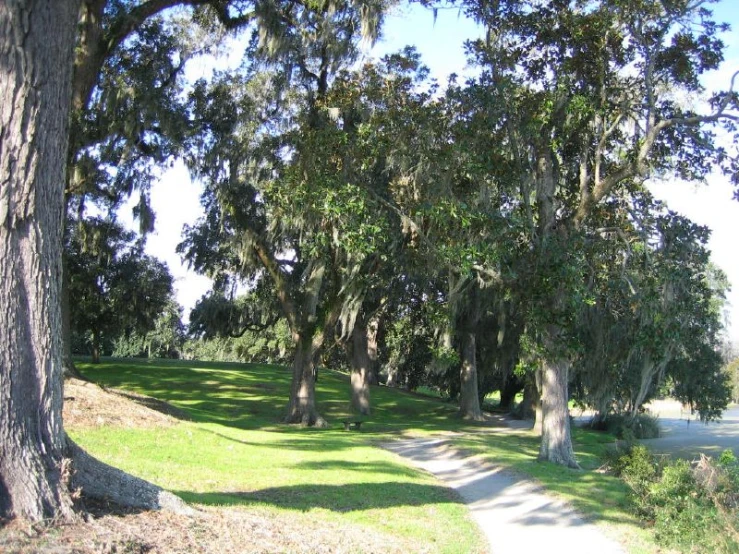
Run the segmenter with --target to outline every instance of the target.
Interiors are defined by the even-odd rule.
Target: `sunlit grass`
[[[310,513],[312,517],[376,527],[380,521],[382,532],[409,540],[424,551],[460,553],[485,551],[484,540],[456,495],[428,475],[404,465],[395,455],[373,445],[373,441],[403,432],[459,429],[452,405],[389,389],[373,388],[373,415],[365,421],[361,432],[344,432],[342,420],[350,416],[347,377],[323,370],[318,381],[319,410],[333,424],[329,430],[314,430],[279,424],[286,406],[289,376],[286,370],[277,366],[149,361],[109,360],[97,366],[79,363],[84,376],[108,387],[122,388],[164,400],[185,412],[190,419],[172,427],[151,429],[98,428],[70,430],[71,437],[104,461],[172,490],[191,503],[221,506],[240,506],[267,511]]]
[[[164,400],[185,412],[191,420],[173,427],[153,430],[105,428],[73,431],[73,438],[106,461],[178,493],[188,502],[226,506],[237,505],[270,511],[308,512],[328,521],[375,525],[380,520],[385,530],[437,552],[473,552],[483,550],[481,536],[454,494],[427,475],[402,464],[397,457],[373,445],[396,437],[452,431],[474,431],[449,438],[460,448],[539,481],[550,491],[572,502],[582,513],[610,529],[635,553],[658,551],[628,509],[628,491],[620,481],[597,470],[602,452],[613,443],[613,436],[576,429],[572,430],[581,472],[536,461],[540,440],[529,431],[499,433],[488,427],[464,423],[456,417],[456,406],[438,399],[384,387],[372,387],[372,415],[365,419],[360,432],[344,432],[343,420],[351,417],[348,376],[322,369],[317,386],[318,411],[329,421],[330,429],[319,430],[283,425],[290,379],[289,371],[281,366],[152,360],[106,360],[101,365],[79,364],[85,376],[106,386],[122,388]]]

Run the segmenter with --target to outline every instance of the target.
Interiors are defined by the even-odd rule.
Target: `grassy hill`
[[[456,496],[427,475],[405,466],[396,456],[373,445],[378,441],[409,433],[416,434],[460,429],[462,423],[456,419],[454,405],[379,386],[372,389],[373,413],[358,431],[345,432],[342,420],[350,417],[348,376],[325,370],[320,373],[317,392],[319,410],[332,426],[324,431],[279,424],[287,403],[290,374],[280,366],[152,360],[105,360],[101,365],[77,364],[85,377],[101,385],[153,397],[171,404],[170,414],[180,418],[171,425],[116,425],[114,414],[101,414],[67,430],[73,439],[102,460],[177,493],[188,502],[211,507],[237,507],[269,519],[299,519],[324,529],[340,529],[339,535],[356,533],[368,540],[367,552],[395,550],[406,552],[485,552],[484,540]],[[74,408],[75,399],[67,400],[69,410]]]
[[[351,416],[348,376],[322,369],[317,386],[318,410],[330,423],[329,429],[318,430],[280,424],[287,405],[290,375],[286,368],[272,365],[211,363],[188,361],[107,359],[98,365],[77,363],[84,376],[115,393],[108,393],[91,384],[67,383],[65,389],[65,426],[71,438],[99,459],[171,490],[199,509],[198,516],[190,517],[164,513],[119,511],[110,506],[85,505],[96,517],[64,527],[0,528],[0,550],[12,552],[96,552],[223,553],[290,552],[464,553],[487,552],[487,545],[459,498],[429,475],[409,467],[399,457],[379,447],[379,443],[410,435],[455,432],[449,437],[457,448],[482,459],[529,475],[626,540],[629,552],[657,552],[629,512],[625,485],[598,470],[601,454],[613,437],[573,429],[576,452],[585,472],[535,462],[539,439],[530,432],[495,428],[495,423],[467,424],[456,417],[456,407],[440,400],[384,387],[372,387],[372,415],[364,419],[361,431],[344,431],[343,421]]]

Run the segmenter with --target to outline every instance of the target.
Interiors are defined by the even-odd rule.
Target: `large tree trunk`
[[[474,332],[465,331],[461,333],[461,362],[460,377],[461,381],[460,392],[460,416],[465,419],[479,421],[483,420],[478,393],[478,385],[476,355],[476,336]]]
[[[504,385],[500,391],[500,400],[499,409],[506,411],[510,411],[513,407],[516,395],[525,388],[519,379],[515,375],[511,373],[506,378],[504,381]]]
[[[73,518],[72,504],[65,481],[70,477],[91,495],[109,497],[113,489],[123,493],[114,498],[124,504],[157,509],[182,503],[150,485],[141,488],[139,480],[125,476],[135,487],[121,485],[122,471],[101,480],[101,464],[70,443],[68,447],[62,426],[62,363],[61,266],[64,169],[68,139],[72,60],[79,0],[6,0],[0,3],[0,139],[0,301],[0,517],[25,517],[32,520]],[[157,503],[147,501],[155,497]]]
[[[76,489],[82,489],[87,496],[103,499],[125,506],[143,509],[162,509],[182,514],[195,513],[179,497],[153,484],[119,470],[100,461],[86,453],[73,442],[67,438],[69,455],[74,461],[74,471],[71,476],[71,488]]]
[[[387,377],[385,385],[392,388],[400,388],[402,385],[400,379],[398,368],[390,364],[387,367]]]
[[[310,339],[300,336],[296,342],[295,353],[292,366],[292,378],[290,398],[285,422],[288,423],[319,427],[327,427],[327,423],[318,413],[315,400],[316,365],[318,347]]]
[[[371,410],[370,407],[370,387],[372,372],[368,340],[368,332],[366,324],[363,320],[358,319],[356,322],[352,331],[351,344],[349,348],[351,365],[351,402],[353,410],[362,415],[369,415]]]
[[[573,468],[579,468],[572,445],[568,404],[568,381],[569,361],[562,359],[545,362],[541,371],[541,377],[542,433],[539,460],[551,462]]]
[[[0,516],[24,516],[34,520],[55,517],[72,517],[72,508],[61,477],[65,444],[62,426],[62,362],[60,292],[64,165],[67,147],[73,52],[79,2],[74,0],[6,0],[0,4],[0,143],[0,306]]]

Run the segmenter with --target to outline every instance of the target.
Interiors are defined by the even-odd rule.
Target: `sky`
[[[735,245],[739,235],[739,201],[732,200],[732,188],[727,179],[719,175],[711,175],[706,185],[670,182],[650,184],[650,188],[655,196],[665,202],[669,208],[713,229],[709,245],[714,263],[726,273],[733,290],[728,295],[728,338],[739,344],[739,255]],[[180,241],[183,225],[194,223],[202,213],[199,200],[201,187],[191,180],[184,164],[176,161],[172,168],[164,171],[151,192],[151,201],[157,216],[155,232],[148,237],[147,252],[166,262],[176,280],[175,285],[178,300],[184,308],[185,320],[197,300],[210,289],[210,280],[189,270],[174,250]],[[401,48],[407,44],[415,44],[422,56],[422,60],[441,84],[451,72],[463,75],[471,71],[464,58],[463,41],[480,35],[480,30],[456,10],[440,10],[435,20],[432,13],[418,5],[397,8],[385,23],[383,37],[367,55],[376,57]],[[717,19],[731,24],[733,30],[722,37],[727,46],[725,61],[719,70],[705,77],[704,84],[709,90],[727,87],[733,73],[739,70],[739,13],[733,0],[722,0],[713,7]],[[193,75],[210,72],[213,63],[205,60],[192,68]],[[234,48],[230,62],[237,65],[240,48]]]

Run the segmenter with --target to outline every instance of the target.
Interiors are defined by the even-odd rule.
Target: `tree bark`
[[[149,508],[169,508],[179,502],[157,492],[156,503],[152,501],[154,486],[142,487],[140,481],[115,470],[108,472],[109,478],[100,481],[101,464],[67,441],[62,428],[62,373],[63,357],[61,300],[63,193],[66,153],[68,147],[72,65],[79,0],[7,0],[0,3],[0,134],[0,361],[0,517],[25,517],[32,520],[73,518],[72,502],[66,485],[69,478],[92,496],[111,497],[111,490],[118,490],[117,502]],[[121,483],[125,481],[138,484],[133,488]]]
[[[379,384],[379,357],[378,344],[379,322],[377,318],[373,316],[368,323],[366,328],[367,338],[367,351],[369,359],[369,372],[368,381],[370,385],[375,385]]]
[[[284,422],[288,423],[319,427],[328,427],[327,423],[318,413],[315,400],[316,360],[320,346],[316,347],[315,342],[300,336],[296,342],[295,353],[292,366],[292,380],[288,412]]]
[[[513,407],[516,395],[524,389],[524,387],[516,376],[511,373],[505,378],[503,387],[500,392],[500,402],[499,407],[501,410],[510,411]]]
[[[0,4],[0,130],[0,269],[0,462],[0,515],[5,517],[22,516],[35,520],[52,517],[71,518],[71,502],[64,488],[62,469],[65,444],[62,426],[62,366],[60,290],[64,168],[67,150],[73,52],[79,2],[74,0],[8,0]]]
[[[568,383],[569,361],[564,359],[544,362],[541,372],[542,437],[539,456],[539,460],[546,461],[579,469],[572,446],[568,402]]]
[[[543,431],[543,420],[542,395],[542,370],[540,366],[535,372],[533,382],[532,399],[533,415],[534,423],[532,429],[535,434],[542,437]]]
[[[119,470],[100,461],[85,452],[71,440],[67,439],[69,455],[74,461],[70,484],[73,489],[82,489],[87,496],[111,501],[117,504],[135,508],[151,510],[166,510],[181,514],[190,514],[195,513],[179,497],[153,484]]]
[[[468,331],[461,332],[461,340],[462,344],[460,349],[461,359],[460,380],[461,378],[460,393],[460,416],[464,419],[479,421],[483,420],[478,393],[478,385],[476,355],[476,336],[474,332]]]
[[[399,388],[402,386],[400,382],[398,368],[388,364],[387,369],[387,377],[385,385],[392,388]]]
[[[370,397],[370,387],[372,372],[370,355],[369,351],[368,330],[366,324],[363,320],[358,319],[353,327],[350,347],[351,373],[351,402],[353,410],[359,414],[364,415],[369,415],[371,410]]]

